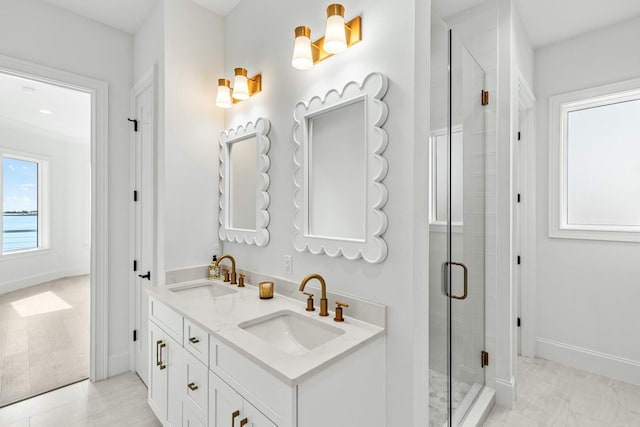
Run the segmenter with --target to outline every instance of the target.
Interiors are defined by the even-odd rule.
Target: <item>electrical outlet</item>
[[[287,274],[291,274],[292,272],[292,257],[289,255],[284,255],[284,273]]]

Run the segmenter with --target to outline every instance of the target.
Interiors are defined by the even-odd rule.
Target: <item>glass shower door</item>
[[[482,104],[482,92],[485,87],[485,75],[483,70],[446,25],[435,18],[432,23],[431,92],[432,97],[431,112],[430,165],[431,169],[429,246],[430,280],[430,320],[429,389],[430,427],[459,426],[485,383],[481,355],[484,350],[485,231],[486,206],[486,167],[487,157],[485,124],[485,108]]]
[[[485,107],[483,103],[483,91],[485,87],[485,71],[449,29],[449,142],[449,185],[447,233],[448,250],[443,284],[448,300],[449,334],[449,350],[450,426],[458,426],[478,395],[485,382],[483,355],[485,334],[485,232],[486,210],[486,160]]]

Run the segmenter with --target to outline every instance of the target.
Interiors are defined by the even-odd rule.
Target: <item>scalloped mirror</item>
[[[219,224],[219,235],[222,240],[265,246],[269,241],[269,232],[267,228],[269,221],[268,207],[270,198],[268,193],[269,181],[268,171],[270,162],[268,155],[270,144],[268,136],[270,125],[268,119],[260,118],[254,123],[250,122],[246,125],[225,131],[220,136],[220,151]]]
[[[382,236],[387,227],[387,218],[382,209],[387,200],[387,190],[382,182],[387,172],[387,161],[383,156],[388,140],[387,133],[382,127],[388,115],[387,104],[382,100],[388,88],[388,79],[380,73],[372,73],[367,76],[361,84],[350,82],[339,92],[331,89],[324,97],[314,97],[307,103],[302,101],[297,104],[294,111],[295,170],[294,175],[295,192],[294,197],[295,208],[294,219],[295,232],[294,245],[298,251],[308,251],[315,254],[326,254],[333,257],[340,256],[352,260],[361,258],[370,263],[381,263],[387,256],[387,246]]]

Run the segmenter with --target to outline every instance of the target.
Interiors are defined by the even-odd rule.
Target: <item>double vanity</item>
[[[165,426],[256,427],[316,427],[332,425],[384,426],[384,328],[349,316],[348,309],[327,312],[314,306],[310,279],[319,277],[309,276],[305,304],[302,299],[295,299],[276,293],[272,299],[260,299],[258,288],[251,284],[241,287],[210,279],[201,279],[149,289],[149,347],[150,365],[148,403]],[[322,295],[327,294],[322,280]],[[322,303],[324,309],[327,305],[326,298]]]

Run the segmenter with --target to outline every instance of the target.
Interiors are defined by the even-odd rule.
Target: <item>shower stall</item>
[[[485,350],[485,292],[487,204],[487,163],[492,157],[487,152],[486,116],[488,95],[485,91],[485,71],[457,38],[455,32],[435,17],[432,23],[431,89],[430,187],[429,243],[430,323],[429,385],[430,427],[461,426],[485,384],[485,367],[489,357]]]

